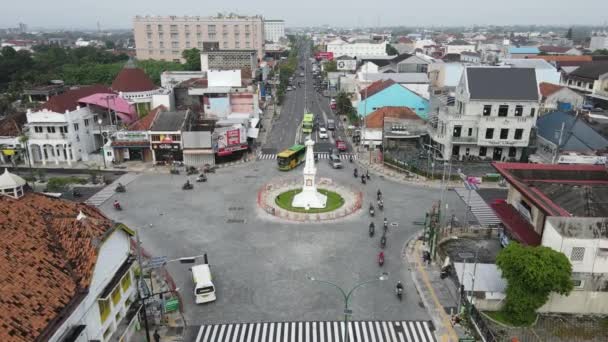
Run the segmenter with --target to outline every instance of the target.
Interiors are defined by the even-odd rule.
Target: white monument
[[[316,172],[317,172],[314,159],[314,147],[315,142],[309,138],[305,143],[306,147],[306,159],[303,174],[304,182],[302,191],[294,197],[292,204],[293,207],[297,207],[309,209],[312,208],[326,208],[327,196],[318,192],[316,188],[315,181]]]

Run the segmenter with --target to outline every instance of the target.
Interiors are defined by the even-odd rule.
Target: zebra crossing
[[[113,195],[114,195],[116,186],[120,183],[126,186],[128,184],[137,178],[140,175],[137,173],[130,172],[123,175],[109,185],[106,186],[101,190],[84,202],[87,204],[92,205],[98,207],[101,205]]]
[[[344,342],[345,330],[345,323],[333,321],[319,322],[236,323],[230,324],[201,325],[198,332],[195,342]],[[348,325],[349,342],[435,342],[432,324],[427,321],[350,321]]]
[[[257,157],[258,160],[273,160],[277,158],[277,154],[273,154],[260,153]],[[353,160],[357,159],[357,155],[352,153],[340,153],[339,156],[341,160],[348,160],[351,155],[353,159]],[[319,159],[329,159],[329,153],[319,152],[315,153],[315,155],[317,155]]]
[[[500,224],[501,220],[497,217],[493,210],[478,193],[477,191],[471,190],[470,195],[470,199],[469,204],[471,212],[482,226],[495,225]],[[465,188],[456,188],[455,190],[458,195],[463,201],[466,205],[468,199],[469,191]]]

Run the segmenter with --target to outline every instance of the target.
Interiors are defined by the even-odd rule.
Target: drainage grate
[[[243,219],[229,219],[225,222],[230,223],[239,223],[244,224],[245,222],[245,220]]]
[[[228,210],[231,211],[237,211],[244,210],[244,207],[229,207]]]

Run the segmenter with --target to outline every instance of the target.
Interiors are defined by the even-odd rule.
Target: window
[[[130,288],[131,284],[131,279],[130,272],[127,272],[121,281],[121,285],[123,292],[125,292]]]
[[[570,79],[569,81],[568,79],[568,85],[572,85],[573,83],[574,82]]]
[[[521,129],[517,129],[515,130],[514,139],[517,140],[521,140],[523,136],[523,131],[525,130]]]
[[[190,48],[190,43],[188,40],[186,43],[186,48]]]
[[[202,43],[204,42],[200,41],[197,43],[199,49],[202,49],[204,44]]]
[[[469,137],[472,136],[473,130],[473,128],[468,128],[468,135]]]
[[[202,38],[202,33],[198,32],[197,35],[197,40],[201,40]]]
[[[582,82],[581,81],[577,81],[576,87],[577,85],[577,87],[581,87],[582,86]]]
[[[516,147],[509,147],[508,154],[509,157],[516,157],[516,153],[517,151]]]
[[[199,32],[200,32],[201,28],[201,25],[197,24],[196,27],[196,31]]]
[[[453,137],[460,137],[461,135],[462,126],[454,126],[453,133]]]
[[[176,33],[171,33],[170,38],[173,39],[178,39],[179,37],[180,36]]]
[[[160,48],[164,48],[164,42],[160,41],[162,42],[159,42],[159,46]]]
[[[63,126],[59,127],[60,134],[61,133],[65,134],[68,133],[68,126]]]
[[[179,42],[173,41],[171,43],[171,47],[174,48],[179,48]]]
[[[116,305],[120,302],[121,296],[120,288],[118,285],[112,292],[111,294],[112,302],[115,306]]]
[[[55,133],[55,127],[47,127],[47,132],[50,133]]]
[[[486,131],[485,135],[485,139],[493,139],[493,137],[494,129],[492,128],[487,128]]]
[[[452,148],[452,155],[455,156],[459,156],[460,152],[460,146],[458,145],[454,145]]]
[[[229,47],[228,44],[228,42],[224,41],[223,44],[223,48],[226,49]]]
[[[216,31],[216,25],[208,25],[208,32],[211,33],[215,33]]]
[[[176,63],[180,63],[181,62],[179,58],[177,59],[173,59],[172,61]],[[178,54],[180,52],[178,51],[174,53]]]
[[[160,40],[164,39],[164,34],[161,32],[158,33],[158,37]]]
[[[530,115],[532,117],[536,116],[535,115],[535,112],[536,108],[531,108]]]
[[[508,113],[509,106],[507,105],[500,105],[499,108],[498,112],[498,116],[502,117],[506,117]]]
[[[158,25],[157,28],[159,32],[162,32],[163,30],[163,25]]]
[[[189,25],[185,24],[187,25],[184,25],[185,32],[189,32],[190,28],[189,30]]]
[[[177,25],[170,25],[170,29],[173,33],[173,31],[177,31]]]
[[[179,55],[180,53],[180,51],[178,50],[172,50],[172,54],[175,55]],[[172,60],[175,61],[179,62],[180,60],[178,59],[176,60]]]
[[[235,48],[240,48],[240,43],[241,42],[237,41],[235,43]]]
[[[580,262],[584,260],[585,247],[573,247],[571,253],[570,260]]]
[[[43,127],[39,126],[35,126],[34,129],[36,133],[42,133],[43,131]]]
[[[94,115],[93,116],[93,122],[96,123],[98,122],[99,118],[97,114],[96,114]]]
[[[487,147],[483,146],[480,146],[479,149],[479,156],[481,157],[485,157],[487,153]]]
[[[508,135],[509,129],[504,128],[500,130],[500,139],[504,140],[507,139],[508,139]]]
[[[598,248],[597,253],[598,256],[603,257],[608,257],[608,248]]]
[[[186,33],[185,34],[185,38],[188,39],[190,38],[190,33],[188,32]]]
[[[166,50],[159,50],[159,54],[162,55],[164,55],[165,51]]]
[[[491,114],[492,106],[490,105],[484,105],[483,112],[483,116],[490,116]]]
[[[74,123],[73,126],[75,131],[78,131],[79,129],[79,125],[76,123]]]
[[[152,39],[152,33],[147,33],[147,39]]]
[[[113,332],[112,327],[113,329],[113,325],[111,323],[106,330],[105,330],[103,334],[104,340],[108,340],[111,335]]]
[[[146,26],[146,30],[149,31],[151,30],[151,24],[147,24]]]
[[[87,127],[89,126],[89,119],[84,119],[84,126]]]
[[[245,43],[246,47],[246,48],[250,48],[251,46],[250,47],[250,42],[248,41]]]
[[[522,116],[523,114],[523,106],[521,105],[516,105],[515,110],[515,116]]]
[[[593,84],[592,83],[588,83],[588,87],[586,88],[591,89],[593,88]]]
[[[153,42],[151,41],[146,42],[148,43],[148,48],[153,48]]]
[[[245,25],[245,32],[249,32],[250,30],[250,25]]]
[[[100,299],[98,301],[98,305],[100,314],[101,322],[104,323],[108,316],[111,310],[111,308],[110,303],[108,299],[104,300]]]
[[[213,33],[210,32],[208,35],[208,39],[211,40],[216,40],[217,38],[217,36],[215,32]]]
[[[583,289],[584,287],[584,280],[577,279],[573,279],[572,282],[574,289]]]

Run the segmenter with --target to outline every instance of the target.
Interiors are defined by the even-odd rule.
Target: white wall
[[[471,52],[476,52],[475,45],[447,45],[446,53],[461,54],[461,53],[466,51]]]
[[[208,73],[208,87],[242,87],[241,78],[241,70],[209,70]]]
[[[381,43],[357,43],[349,44],[351,43],[339,44],[331,44],[331,43],[327,45],[327,52],[333,52],[335,58],[339,57],[344,55],[352,57],[361,56],[386,56],[386,41]]]
[[[62,334],[72,326],[77,325],[85,324],[87,340],[93,340],[97,339],[103,342],[103,333],[108,326],[113,323],[114,316],[119,308],[115,307],[102,326],[97,300],[101,293],[112,278],[128,257],[130,249],[129,235],[121,230],[116,230],[104,241],[99,250],[97,261],[94,270],[88,294],[77,307],[70,316],[57,330],[55,334],[51,337],[49,341],[58,341]],[[121,301],[123,304],[127,294],[122,295]],[[134,281],[132,280],[131,292],[134,291]]]

